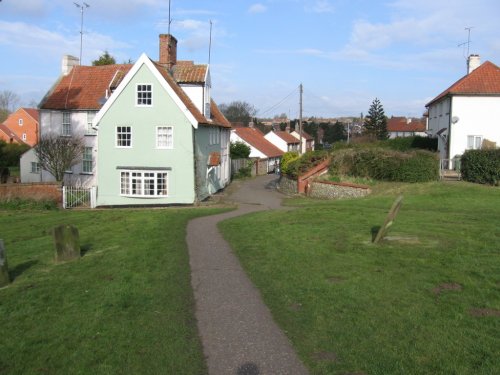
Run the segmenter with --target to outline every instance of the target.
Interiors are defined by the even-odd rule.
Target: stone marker
[[[61,225],[54,228],[53,234],[56,252],[56,262],[68,261],[80,258],[80,248],[79,233],[77,228],[71,225]]]
[[[3,240],[0,240],[0,287],[4,287],[10,283],[10,279],[9,275],[7,262],[5,249]]]
[[[387,233],[389,228],[393,223],[400,209],[402,204],[403,196],[401,195],[396,198],[387,216],[383,225],[379,230],[374,240],[373,239],[373,243],[377,243],[381,241],[385,236]]]

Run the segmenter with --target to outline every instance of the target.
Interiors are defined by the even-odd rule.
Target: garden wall
[[[38,201],[45,200],[51,200],[62,204],[62,198],[61,185],[56,183],[29,183],[23,184],[14,183],[10,184],[0,184],[0,200],[4,201],[18,198]]]
[[[356,198],[365,196],[371,193],[371,189],[367,186],[345,183],[341,183],[325,181],[310,181],[306,188],[306,195],[314,198],[329,199]],[[282,175],[278,183],[278,190],[286,194],[293,195],[298,193],[297,185],[297,181],[289,178]]]

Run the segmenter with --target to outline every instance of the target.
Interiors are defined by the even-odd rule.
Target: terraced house
[[[229,146],[230,125],[211,98],[211,83],[209,66],[195,64],[190,61],[177,61],[177,41],[172,35],[162,34],[160,38],[160,61],[154,61],[144,54],[132,65],[128,64],[88,67],[73,64],[74,59],[65,59],[62,76],[40,105],[41,135],[45,132],[55,132],[64,136],[81,135],[85,137],[86,147],[81,163],[66,174],[65,183],[90,187],[97,186],[97,206],[188,204],[203,200],[229,183],[230,173]]]

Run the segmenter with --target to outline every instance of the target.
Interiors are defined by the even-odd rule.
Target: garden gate
[[[72,208],[96,208],[96,187],[87,188],[83,188],[68,186],[63,186],[63,208],[67,209]]]

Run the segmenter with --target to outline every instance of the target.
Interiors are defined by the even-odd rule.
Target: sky
[[[178,59],[208,64],[210,46],[210,68],[212,80],[212,96],[218,104],[242,100],[254,106],[259,117],[272,117],[284,113],[291,118],[299,117],[299,84],[303,85],[303,117],[330,117],[355,116],[366,114],[375,97],[380,100],[387,115],[421,117],[428,102],[465,74],[467,50],[481,56],[481,62],[488,60],[500,66],[500,0],[271,0],[248,1],[225,0],[170,0],[170,31],[178,40]],[[0,0],[0,91],[8,90],[17,94],[25,107],[40,101],[60,75],[62,55],[68,54],[78,57],[80,52],[81,9],[71,0]],[[88,9],[81,0],[74,1],[84,6],[83,25],[82,65],[89,65],[106,50],[120,63],[130,60],[135,61],[144,53],[154,60],[158,59],[158,35],[169,31],[169,0],[87,0]],[[210,23],[212,23],[212,39],[210,44]],[[470,42],[467,46],[468,31],[470,27]]]

